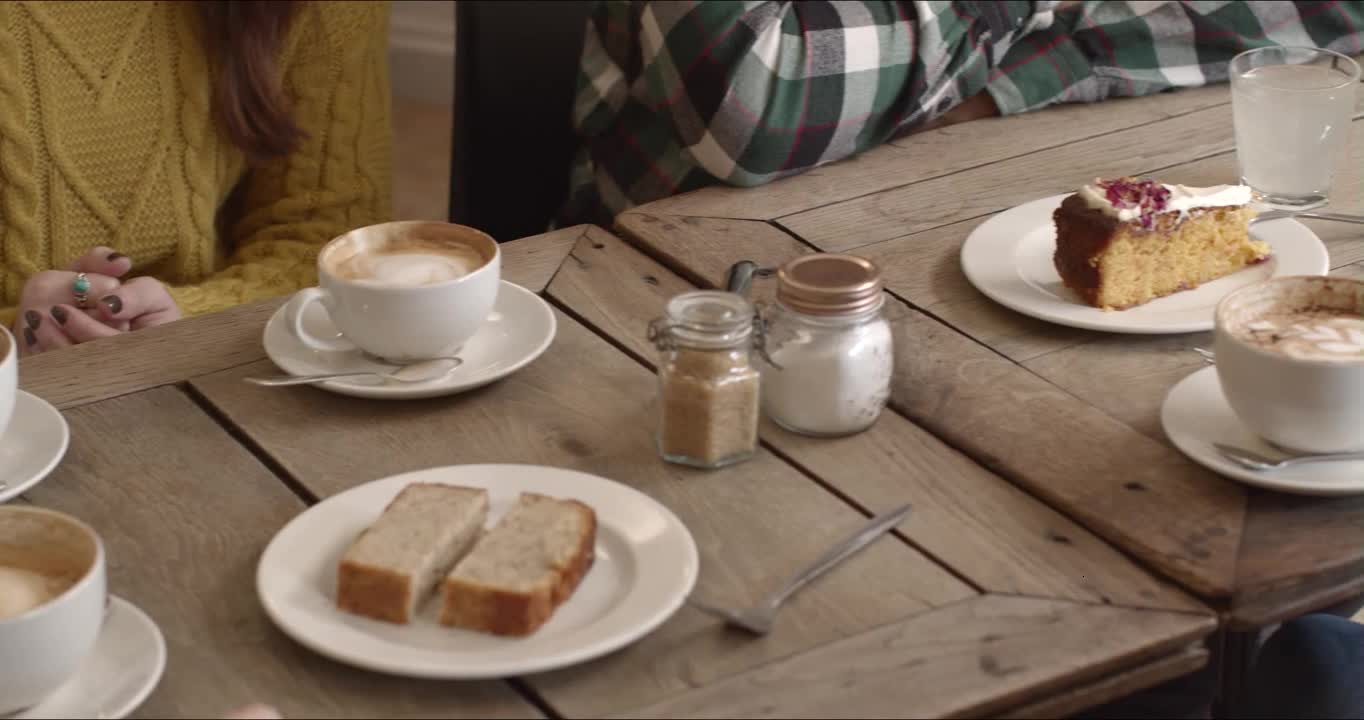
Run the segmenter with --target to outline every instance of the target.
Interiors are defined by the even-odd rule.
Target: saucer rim
[[[1205,367],[1191,373],[1172,386],[1162,402],[1160,416],[1162,431],[1173,446],[1188,459],[1220,476],[1251,487],[1294,495],[1318,497],[1350,497],[1364,495],[1364,479],[1349,485],[1304,484],[1295,480],[1275,480],[1272,472],[1259,472],[1240,467],[1213,451],[1204,452],[1200,446],[1209,442],[1204,437],[1184,432],[1175,433],[1170,426],[1175,423],[1173,405],[1179,395],[1194,392],[1199,383],[1210,383],[1214,385],[1216,395],[1234,423],[1245,430],[1244,426],[1231,410],[1218,383],[1215,367]],[[1308,464],[1301,466],[1310,474],[1316,465]]]
[[[83,711],[78,717],[99,717],[111,720],[121,720],[128,717],[143,705],[160,684],[165,672],[168,660],[168,652],[164,634],[154,619],[140,607],[131,601],[113,593],[108,593],[110,613],[125,612],[136,621],[139,626],[148,631],[148,637],[153,640],[155,662],[153,671],[147,674],[146,680],[119,705],[113,708],[93,707],[69,708]],[[32,717],[29,714],[34,708],[29,708],[12,717],[16,720]],[[67,683],[75,682],[79,676],[74,676]],[[41,703],[35,708],[43,708]],[[101,634],[105,631],[102,627]]]
[[[60,429],[61,439],[57,450],[48,461],[46,465],[31,477],[13,484],[6,480],[8,488],[0,490],[0,504],[10,501],[31,490],[50,476],[64,458],[69,450],[71,434],[69,424],[66,419],[56,407],[42,397],[19,388],[16,393],[16,401],[10,424],[0,436],[0,445],[4,444],[14,431],[14,420],[19,417],[20,402],[27,401],[33,403],[31,410],[40,411],[50,420],[55,420],[52,427]]]
[[[558,322],[553,306],[537,293],[513,282],[503,279],[499,284],[500,292],[508,291],[520,293],[534,301],[548,323],[545,335],[533,349],[513,362],[481,376],[453,382],[447,380],[408,386],[370,385],[356,383],[343,379],[316,383],[314,387],[345,396],[383,400],[409,400],[442,397],[472,391],[503,379],[519,371],[543,355],[557,338]],[[268,339],[272,329],[281,323],[286,306],[282,306],[271,315],[262,332],[262,345],[269,360],[283,373],[296,376],[297,374],[284,367],[277,359],[279,347],[272,348]],[[304,347],[290,336],[298,348]]]

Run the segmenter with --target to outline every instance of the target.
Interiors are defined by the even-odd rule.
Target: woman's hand
[[[153,278],[140,276],[123,285],[117,279],[131,270],[131,261],[106,247],[97,247],[78,260],[66,271],[47,271],[31,277],[22,291],[15,333],[21,339],[21,354],[33,354],[173,321],[181,316],[180,310],[163,284]],[[72,285],[80,272],[86,273],[90,288],[86,296],[95,301],[83,309],[76,307]]]

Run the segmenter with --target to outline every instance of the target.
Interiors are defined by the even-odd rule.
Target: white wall
[[[395,97],[426,102],[449,107],[452,101],[453,85],[453,66],[455,39],[455,11],[454,0],[396,0],[392,5],[389,54],[392,89]]]

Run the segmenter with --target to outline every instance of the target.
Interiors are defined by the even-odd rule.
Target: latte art
[[[1243,339],[1253,345],[1296,358],[1348,362],[1353,361],[1364,362],[1364,315],[1334,310],[1309,310],[1293,312],[1268,313],[1245,324],[1241,334]]]
[[[59,578],[20,568],[0,565],[0,620],[18,616],[54,599],[68,588],[72,583],[64,578]]]
[[[472,272],[482,264],[482,259],[473,251],[459,252],[453,251],[444,253],[424,252],[364,252],[355,254],[338,265],[336,269],[337,274],[348,279],[366,281],[390,286],[413,287],[436,284],[460,278]]]

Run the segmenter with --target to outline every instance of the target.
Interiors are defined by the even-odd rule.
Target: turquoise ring
[[[82,309],[86,309],[88,304],[88,295],[91,285],[86,273],[81,272],[77,274],[73,281],[72,288],[76,306]]]

